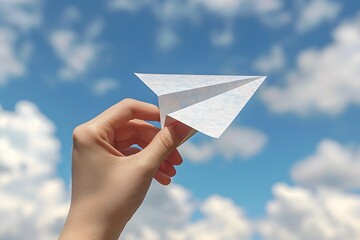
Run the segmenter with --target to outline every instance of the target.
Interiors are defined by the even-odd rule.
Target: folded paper
[[[217,138],[221,135],[236,117],[265,79],[265,76],[240,76],[218,75],[192,75],[158,74],[152,74],[134,73],[139,78],[158,96],[159,102],[161,125],[162,127],[176,120],[181,122],[200,132],[212,137]]]

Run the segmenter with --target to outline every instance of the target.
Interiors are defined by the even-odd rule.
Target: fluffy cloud
[[[214,239],[218,240],[225,239],[250,239],[252,232],[251,224],[244,214],[243,210],[229,199],[216,195],[210,196],[202,202],[195,200],[191,195],[189,191],[179,185],[175,185],[165,188],[155,183],[151,188],[145,201],[137,213],[127,226],[122,236],[124,240],[147,239],[153,240],[172,239],[176,240],[187,239]],[[191,222],[191,218],[199,209],[203,215],[195,222]]]
[[[60,154],[60,145],[54,134],[55,130],[54,124],[40,112],[35,105],[29,102],[23,101],[17,104],[13,112],[4,111],[0,109],[0,214],[1,227],[0,225],[0,239],[26,239],[30,236],[37,239],[55,239],[63,225],[68,208],[68,202],[69,198],[63,180],[55,176],[56,167]]]
[[[166,230],[183,226],[190,221],[191,216],[196,208],[196,201],[191,197],[191,193],[186,189],[178,185],[173,184],[168,187],[164,187],[156,183],[152,185],[144,202],[138,211],[128,224],[125,229],[124,233],[122,235],[123,239],[127,240],[144,239],[155,239],[153,240],[165,239]]]
[[[360,239],[360,198],[358,195],[324,189],[320,189],[313,192],[305,188],[297,187],[292,187],[282,184],[278,184],[274,186],[273,191],[275,198],[267,206],[267,216],[259,224],[259,231],[264,239],[289,240],[315,239],[320,240],[338,240],[342,239],[353,240]]]
[[[281,113],[292,112],[302,115],[318,112],[335,115],[341,113],[349,104],[360,104],[360,82],[357,77],[360,73],[360,15],[351,21],[344,22],[333,31],[333,42],[322,49],[309,49],[300,53],[297,60],[297,69],[287,75],[287,81],[284,87],[279,87],[275,86],[269,87],[263,91],[261,96],[264,101],[272,111]]]
[[[262,133],[256,130],[248,128],[236,127],[232,127],[225,132],[218,140],[213,140],[208,142],[204,142],[197,144],[195,144],[190,141],[183,144],[179,149],[185,158],[189,160],[195,162],[209,161],[214,155],[219,154],[229,160],[239,157],[244,159],[249,158],[255,155],[261,151],[264,147],[268,138]]]
[[[30,31],[39,27],[42,21],[42,1],[36,0],[16,1],[0,0],[0,79],[0,86],[5,84],[12,79],[23,76],[26,72],[26,61],[31,52],[31,43],[26,39]]]
[[[240,239],[245,240],[251,239],[252,233],[252,227],[248,220],[244,215],[243,210],[230,200],[220,196],[214,195],[206,199],[202,204],[200,209],[203,215],[203,218],[195,222],[187,224],[184,228],[169,230],[167,234],[167,239],[180,240],[193,240],[197,239],[218,240],[236,240]]]
[[[308,187],[318,187],[325,186],[346,189],[360,189],[360,146],[355,147],[347,146],[349,147],[343,146],[336,142],[331,140],[322,140],[320,143],[315,154],[299,162],[292,170],[292,178],[298,183]]]
[[[257,70],[258,70],[264,73],[268,73],[276,71],[279,71],[283,69],[285,65],[286,59],[283,49],[280,45],[274,45],[271,49],[270,53],[267,55],[262,56],[256,60],[255,59],[254,66]]]
[[[83,34],[79,34],[79,33],[73,30],[69,29],[60,29],[53,32],[50,37],[50,42],[56,53],[59,58],[60,58],[64,65],[60,69],[58,74],[61,79],[65,80],[72,81],[88,71],[88,70],[100,53],[100,45],[96,41],[96,40],[101,32],[103,27],[102,21],[98,19],[91,23],[85,30]]]
[[[324,22],[329,21],[335,20],[340,13],[341,7],[340,3],[330,0],[312,0],[304,2],[300,2],[300,10],[299,17],[296,24],[296,27],[299,32],[307,31],[315,28]]]

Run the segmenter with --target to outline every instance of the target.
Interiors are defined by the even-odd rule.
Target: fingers
[[[141,151],[139,148],[133,147],[128,147],[130,148],[123,149],[121,152],[123,155],[128,156],[133,155]]]
[[[165,185],[169,185],[171,182],[171,178],[166,174],[160,170],[158,170],[155,175],[154,177],[160,184]]]
[[[156,170],[160,166],[164,159],[170,155],[187,135],[192,129],[186,125],[179,122],[170,125],[163,128],[153,139],[146,148],[145,148],[138,154],[142,154],[143,161],[148,161],[142,164],[148,164],[148,167],[152,168]]]
[[[125,155],[123,151],[125,149],[127,149],[132,146],[136,144],[137,145],[143,149],[152,141],[150,140],[143,140],[135,137],[133,138],[122,141],[116,141],[115,144],[116,149],[121,152]],[[180,165],[183,161],[183,160],[178,150],[176,149],[174,149],[169,155],[166,159],[167,159],[167,161],[173,165]]]
[[[136,137],[150,142],[153,138],[160,130],[160,129],[142,120],[139,120],[135,119],[128,122],[122,126],[116,129],[115,132],[114,140],[117,141],[121,141]]]
[[[96,119],[100,121],[110,125],[113,129],[115,129],[121,126],[127,122],[132,119],[138,119],[154,121],[159,121],[159,111],[158,107],[152,104],[139,101],[132,99],[125,99],[109,108],[99,115]]]
[[[176,149],[174,150],[168,155],[166,159],[172,164],[174,165],[178,165],[182,164],[183,160],[178,150]]]
[[[165,160],[161,165],[159,169],[160,170],[170,177],[172,177],[176,175],[176,171],[174,166],[167,161]]]
[[[176,171],[174,166],[171,163],[166,160],[166,161],[163,162],[154,177],[160,184],[166,185],[170,184],[171,180],[171,176],[172,177],[176,175]],[[122,152],[125,156],[128,156],[133,155],[137,153],[142,150],[135,147],[128,147],[130,148],[123,149]]]

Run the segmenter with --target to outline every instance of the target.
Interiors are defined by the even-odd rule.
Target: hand
[[[113,106],[95,118],[79,126],[74,130],[73,137],[72,176],[72,193],[71,204],[65,227],[59,239],[117,239],[125,226],[143,201],[153,178],[164,185],[169,184],[176,172],[174,166],[182,163],[182,159],[176,148],[190,131],[189,127],[178,122],[165,127],[161,130],[144,121],[159,121],[159,109],[154,105],[130,99],[126,99]],[[142,149],[131,147],[135,144],[139,145]]]

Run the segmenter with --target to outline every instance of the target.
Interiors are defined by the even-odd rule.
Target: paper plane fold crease
[[[140,79],[158,96],[161,122],[162,127],[176,120],[181,122],[200,132],[212,137],[217,138],[221,135],[236,117],[266,78],[265,76],[241,76],[219,75],[193,75],[159,74],[152,74],[134,73]]]

